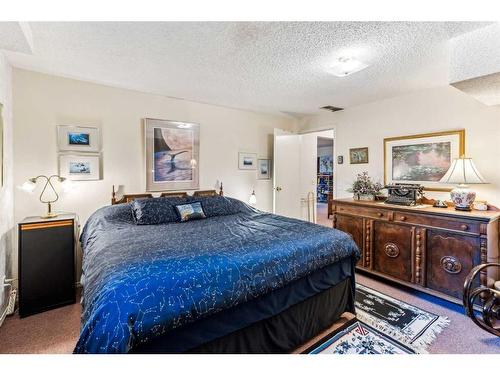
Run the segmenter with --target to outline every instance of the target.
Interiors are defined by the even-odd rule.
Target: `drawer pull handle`
[[[401,216],[400,219],[402,221],[406,221],[407,217],[406,219],[406,216]]]
[[[382,217],[383,215],[383,213],[378,212],[377,215],[378,217]]]
[[[469,226],[465,224],[462,224],[461,227],[462,230],[465,231],[469,229]]]
[[[392,243],[387,243],[384,248],[384,251],[387,256],[391,258],[397,258],[400,253],[399,247],[396,244]]]
[[[458,259],[452,256],[445,256],[441,258],[440,262],[443,269],[447,272],[451,274],[456,274],[460,273],[462,269],[462,265]]]

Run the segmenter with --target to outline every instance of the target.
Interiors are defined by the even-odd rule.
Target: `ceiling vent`
[[[344,109],[343,108],[332,106],[326,106],[319,108],[322,109],[327,110],[333,112],[339,111]]]

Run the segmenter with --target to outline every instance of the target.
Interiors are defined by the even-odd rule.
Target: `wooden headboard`
[[[147,198],[154,198],[153,194],[149,193],[137,194],[124,194],[121,198],[117,199],[116,196],[115,186],[113,184],[112,189],[112,194],[111,203],[112,205],[131,202],[136,199]],[[221,182],[219,192],[215,190],[206,190],[196,191],[191,194],[195,197],[216,196],[218,195],[223,196],[223,186]],[[190,195],[186,192],[162,192],[158,197],[186,197]]]

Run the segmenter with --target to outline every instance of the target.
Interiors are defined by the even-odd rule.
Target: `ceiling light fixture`
[[[368,67],[369,65],[356,59],[352,57],[339,57],[330,68],[331,73],[338,77],[344,77],[349,75],[360,71]]]

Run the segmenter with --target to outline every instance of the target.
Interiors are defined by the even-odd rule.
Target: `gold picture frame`
[[[406,178],[402,180],[395,178],[393,163],[395,159],[393,152],[394,147],[404,148],[418,145],[426,145],[429,143],[441,144],[450,143],[445,147],[449,148],[450,156],[450,162],[455,158],[457,158],[465,154],[465,129],[457,130],[428,133],[386,138],[384,140],[384,182],[386,185],[393,182],[414,183],[419,183],[423,185],[425,190],[430,191],[438,191],[447,192],[451,191],[452,187],[444,187],[439,183],[438,176],[446,172],[444,165],[440,170],[433,175],[434,180],[414,180]],[[427,140],[428,143],[417,143],[420,141],[423,142]]]
[[[350,164],[365,164],[369,163],[369,148],[367,147],[363,147],[359,148],[353,148],[349,149]]]

